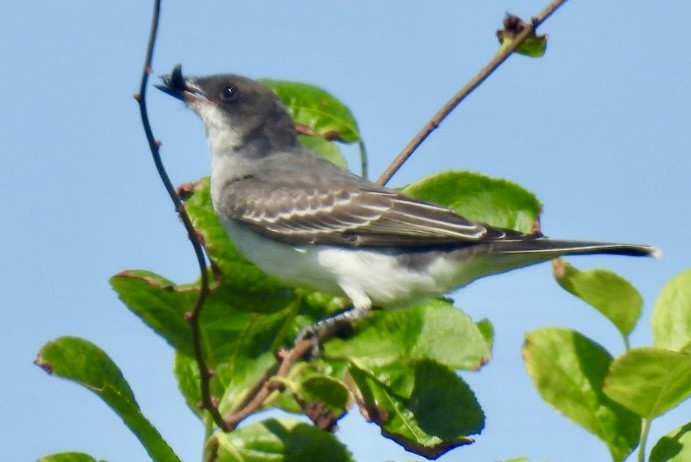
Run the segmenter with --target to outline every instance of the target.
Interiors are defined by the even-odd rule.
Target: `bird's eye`
[[[239,95],[239,91],[237,87],[233,85],[228,85],[223,88],[221,92],[220,97],[223,101],[228,102],[235,100]]]

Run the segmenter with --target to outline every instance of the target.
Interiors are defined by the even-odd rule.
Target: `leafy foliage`
[[[624,460],[637,444],[641,425],[640,418],[623,406],[612,400],[604,393],[602,385],[613,359],[604,348],[586,337],[574,331],[566,329],[542,329],[529,333],[526,337],[523,352],[526,367],[538,391],[544,399],[562,413],[597,436],[607,444],[613,459],[617,461]]]
[[[119,369],[111,359],[96,346],[85,340],[73,337],[61,337],[43,346],[35,363],[48,372],[63,378],[77,382],[96,394],[122,418],[124,422],[137,437],[150,455],[155,461],[180,462],[177,457],[155,428],[142,414],[136,401],[133,393]],[[69,453],[50,456],[45,460],[54,461],[73,461],[77,462],[93,460],[85,454]]]
[[[568,329],[546,329],[529,333],[524,344],[524,361],[538,391],[545,400],[575,422],[596,435],[607,444],[615,461],[624,460],[637,445],[645,442],[636,436],[642,426],[647,429],[652,420],[669,411],[691,396],[691,355],[688,349],[691,312],[691,271],[686,271],[671,281],[663,290],[656,303],[652,323],[656,347],[628,348],[628,335],[640,317],[642,309],[642,298],[629,282],[610,272],[603,270],[583,272],[560,260],[553,264],[555,277],[561,286],[605,315],[624,337],[628,351],[615,359],[601,346],[579,333]],[[680,460],[677,454],[689,454],[687,425],[658,441],[651,455],[651,460]]]

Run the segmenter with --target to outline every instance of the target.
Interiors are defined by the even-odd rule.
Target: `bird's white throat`
[[[242,146],[243,140],[242,134],[232,126],[227,117],[220,108],[214,104],[206,102],[191,102],[190,107],[201,119],[204,125],[209,146],[213,157],[238,148]]]

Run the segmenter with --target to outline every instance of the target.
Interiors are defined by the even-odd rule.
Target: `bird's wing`
[[[365,247],[417,247],[470,244],[486,240],[500,239],[508,232],[475,223],[445,208],[404,195],[353,177],[329,178],[328,182],[315,173],[303,172],[299,174],[289,174],[276,185],[276,175],[269,181],[263,181],[260,176],[246,176],[225,184],[222,189],[223,214],[265,236],[283,242],[294,244],[323,244]]]

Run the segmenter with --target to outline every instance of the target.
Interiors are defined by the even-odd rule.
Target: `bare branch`
[[[276,363],[272,368],[268,369],[265,373],[248,392],[244,401],[242,402],[226,417],[225,422],[230,430],[236,428],[239,423],[254,412],[258,410],[268,397],[270,393],[281,386],[271,381],[273,377],[287,377],[294,363],[304,356],[313,349],[314,345],[313,341],[309,339],[304,339],[296,344],[291,350],[284,350],[279,353],[280,363]]]
[[[150,124],[146,103],[146,90],[149,76],[152,70],[152,61],[160,14],[160,0],[155,0],[153,13],[144,66],[139,93],[134,96],[138,103],[143,126],[153,159],[161,180],[173,203],[176,211],[179,215],[194,249],[201,273],[201,283],[199,295],[192,310],[185,316],[191,325],[194,354],[200,372],[202,407],[208,411],[216,424],[224,430],[228,429],[211,395],[210,388],[210,381],[213,374],[205,360],[203,348],[202,334],[200,328],[199,319],[203,305],[209,293],[209,279],[203,249],[192,223],[186,211],[183,203],[172,184],[165,170],[159,152],[160,142],[155,139]]]
[[[453,110],[506,60],[523,41],[534,32],[536,28],[561,6],[567,1],[565,0],[555,0],[549,5],[522,30],[508,46],[502,48],[498,54],[473,78],[448,101],[430,120],[386,169],[377,180],[377,184],[384,186],[412,154]]]

